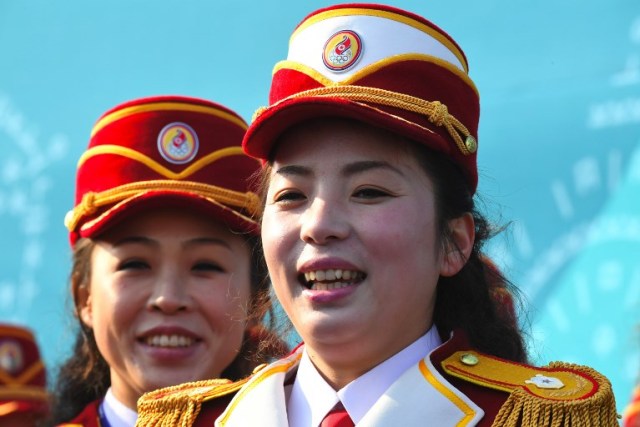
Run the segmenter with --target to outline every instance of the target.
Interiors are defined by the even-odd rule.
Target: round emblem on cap
[[[188,124],[177,122],[166,125],[160,132],[158,138],[158,149],[163,158],[169,162],[175,164],[184,164],[190,162],[197,154],[199,144],[196,132]]]
[[[22,349],[19,343],[11,340],[0,343],[0,368],[6,372],[10,373],[13,376],[22,370],[24,366],[24,359]]]
[[[323,61],[326,67],[336,72],[344,71],[353,66],[361,56],[363,48],[360,36],[353,31],[348,30],[344,30],[335,33],[329,38],[324,47],[323,54]]]

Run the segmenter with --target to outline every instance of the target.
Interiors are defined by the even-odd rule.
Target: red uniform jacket
[[[544,426],[554,422],[585,422],[574,425],[617,427],[615,403],[609,382],[601,375],[589,368],[566,364],[552,364],[547,367],[537,368],[482,354],[472,349],[462,333],[455,333],[452,337],[400,377],[359,423],[364,426],[415,425],[417,418],[439,426],[455,425],[474,426]],[[296,373],[301,353],[299,348],[289,356],[256,371],[252,377],[239,383],[231,383],[218,380],[218,384],[202,382],[144,396],[139,407],[139,426],[153,425],[159,420],[181,416],[186,425],[232,427],[257,426],[284,427],[288,425],[283,387]],[[390,400],[394,404],[385,406]]]
[[[99,399],[87,405],[79,415],[69,422],[60,424],[58,427],[102,427],[99,419],[98,409],[103,399]]]

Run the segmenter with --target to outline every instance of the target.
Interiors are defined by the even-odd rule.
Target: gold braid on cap
[[[205,198],[210,202],[247,220],[255,223],[255,219],[245,216],[233,208],[244,210],[254,217],[260,212],[260,199],[254,192],[239,192],[211,185],[188,181],[164,180],[151,180],[126,184],[101,192],[87,192],[83,197],[81,202],[72,210],[68,212],[65,218],[65,225],[69,231],[74,231],[84,217],[93,215],[99,208],[112,205],[130,198],[138,196],[151,191],[171,191],[189,193]]]
[[[469,155],[477,152],[477,141],[463,124],[448,112],[447,106],[438,101],[428,101],[402,93],[371,87],[352,85],[341,85],[317,88],[299,92],[281,100],[269,107],[259,109],[254,113],[253,121],[267,109],[290,99],[305,97],[340,97],[351,101],[372,103],[399,108],[408,111],[424,115],[430,122],[439,127],[445,127],[463,155]]]

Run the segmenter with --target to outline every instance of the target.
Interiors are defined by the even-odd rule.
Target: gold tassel
[[[140,427],[172,427],[177,426],[184,427],[188,427],[193,425],[201,408],[202,402],[202,397],[185,398],[180,396],[172,396],[171,398],[153,401],[139,402],[139,416],[135,426]]]
[[[500,410],[492,426],[500,427],[619,427],[615,401],[610,382],[601,374],[589,367],[561,362],[553,362],[547,368],[558,370],[569,370],[583,373],[595,380],[597,384],[597,390],[591,395],[581,399],[571,399],[567,400],[539,397],[521,387],[515,388]]]
[[[163,388],[145,394],[137,401],[138,417],[135,427],[189,427],[194,424],[202,406],[204,399],[210,395],[211,391],[223,386],[223,391],[233,390],[231,381],[223,379],[214,379],[187,383]]]

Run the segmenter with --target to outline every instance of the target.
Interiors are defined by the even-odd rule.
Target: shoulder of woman
[[[579,425],[610,426],[619,426],[615,400],[610,382],[605,376],[590,367],[562,362],[555,362],[543,367],[536,367],[499,358],[472,350],[466,351],[455,351],[440,363],[444,372],[465,382],[472,383],[482,388],[507,392],[508,396],[496,416],[493,426],[530,426],[563,425],[561,419]]]
[[[141,427],[163,425],[172,425],[191,426],[196,425],[196,418],[201,419],[203,415],[207,414],[206,418],[214,420],[225,408],[231,397],[248,381],[249,377],[235,382],[225,379],[215,379],[186,383],[159,389],[144,394],[137,402],[138,418],[136,426]]]

